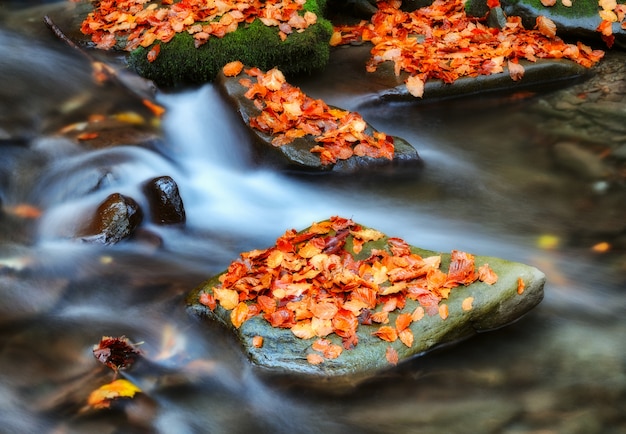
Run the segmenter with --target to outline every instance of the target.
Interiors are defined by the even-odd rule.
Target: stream
[[[126,141],[97,150],[55,134],[63,127],[94,113],[114,113],[137,108],[126,93],[101,90],[92,82],[90,64],[52,37],[34,39],[0,28],[0,295],[0,433],[468,433],[626,433],[626,204],[623,183],[582,178],[556,164],[550,150],[553,140],[537,107],[541,100],[567,94],[568,87],[410,103],[379,102],[361,67],[336,49],[325,72],[294,80],[307,94],[360,114],[378,130],[407,139],[421,154],[425,166],[412,174],[357,175],[346,177],[284,173],[256,164],[246,130],[212,84],[190,89],[157,93],[157,101],[167,109],[157,138],[140,147]],[[301,229],[333,215],[342,215],[423,248],[444,252],[454,249],[531,264],[547,274],[543,303],[515,323],[400,364],[374,378],[352,384],[308,383],[288,375],[266,375],[251,366],[229,334],[189,317],[183,305],[186,293],[222,270],[243,251],[266,248],[288,228]],[[112,193],[121,193],[146,206],[142,185],[148,180],[166,174],[177,182],[186,212],[186,225],[162,226],[147,219],[135,239],[108,246],[80,242],[70,236],[96,206]],[[92,349],[103,336],[123,336],[139,344],[147,359],[134,369],[119,373],[144,391],[131,401],[107,410],[87,409],[86,400],[91,391],[112,379],[112,373],[93,358]],[[608,243],[609,249],[593,249],[600,243]]]

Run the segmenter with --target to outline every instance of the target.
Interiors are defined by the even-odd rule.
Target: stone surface
[[[227,99],[234,107],[255,140],[256,151],[263,163],[284,168],[288,170],[343,173],[354,173],[364,169],[389,170],[404,168],[415,168],[421,166],[422,161],[416,150],[402,138],[394,137],[395,154],[393,159],[352,156],[345,160],[339,160],[334,164],[323,165],[318,154],[309,151],[318,144],[311,135],[296,139],[287,145],[276,147],[271,144],[272,136],[249,127],[250,118],[258,115],[260,111],[251,100],[243,96],[248,89],[239,83],[240,78],[247,76],[243,73],[236,77],[227,77],[220,73],[216,81],[220,89]],[[371,134],[376,130],[369,125],[366,132]]]
[[[574,41],[578,40],[591,41],[604,45],[601,38],[601,34],[596,30],[601,21],[597,0],[574,0],[571,7],[566,7],[558,0],[554,6],[547,7],[542,5],[540,0],[506,0],[501,2],[504,12],[508,15],[520,16],[526,28],[531,28],[535,26],[537,16],[542,15],[552,20],[557,25],[557,35],[567,41]],[[626,30],[622,29],[620,25],[612,25],[615,38],[615,47],[626,48]]]
[[[475,77],[461,77],[453,83],[448,84],[440,80],[429,80],[425,83],[423,99],[433,99],[469,96],[475,94],[484,94],[501,91],[512,92],[531,89],[549,85],[554,86],[563,85],[590,75],[590,70],[568,60],[560,59],[540,59],[535,62],[520,60],[525,70],[524,76],[519,81],[513,81],[506,66],[503,72],[489,75],[482,75]],[[370,97],[369,103],[402,102],[416,102],[421,101],[409,93],[404,82],[408,75],[402,72],[399,77],[395,75],[392,62],[386,62],[378,66],[377,71],[371,73],[372,79],[379,83],[387,83],[387,89],[383,89]]]
[[[118,193],[112,193],[106,200],[101,203],[92,219],[79,235],[84,241],[105,244],[114,244],[130,237],[142,220],[143,214],[139,206],[136,201],[129,197],[124,196]]]
[[[211,288],[219,283],[219,275],[211,278],[189,294],[187,301],[191,313],[222,324],[234,334],[252,363],[273,373],[296,374],[311,378],[332,377],[352,380],[367,377],[391,366],[385,355],[388,347],[392,346],[398,353],[400,361],[423,354],[437,347],[459,341],[478,333],[499,328],[513,322],[540,302],[543,298],[544,274],[533,267],[496,258],[476,256],[475,261],[476,268],[487,262],[499,277],[497,283],[490,285],[478,281],[468,286],[460,286],[453,289],[448,298],[439,303],[448,305],[449,315],[445,320],[438,315],[426,315],[409,326],[415,339],[412,346],[408,347],[398,340],[391,343],[372,335],[380,326],[359,324],[357,331],[358,343],[354,348],[343,351],[337,359],[325,359],[320,365],[309,364],[306,358],[315,339],[299,339],[288,329],[274,328],[260,316],[251,317],[237,329],[231,324],[230,313],[218,305],[213,311],[198,302],[198,297],[204,292],[211,292]],[[372,249],[387,249],[387,237],[365,243],[363,251],[356,256],[351,249],[350,235],[346,244],[346,250],[358,260],[368,257]],[[393,326],[396,316],[401,313],[411,313],[419,306],[418,302],[407,299],[405,308],[389,313],[389,324]],[[439,253],[412,247],[413,252],[425,258]],[[446,272],[450,261],[450,254],[442,254],[442,271]],[[472,310],[464,310],[461,303],[468,297],[473,297]],[[263,336],[263,347],[257,348],[252,344],[254,336]],[[326,338],[340,345],[342,340],[334,333]],[[525,282],[525,290],[520,294],[518,290],[518,278]]]
[[[150,206],[150,214],[154,222],[161,225],[180,224],[184,224],[186,220],[186,215],[182,199],[176,182],[170,176],[162,176],[150,180],[145,183],[143,189]]]

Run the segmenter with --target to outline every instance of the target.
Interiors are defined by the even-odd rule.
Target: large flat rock
[[[379,295],[380,303],[365,316],[362,310],[356,333],[359,342],[350,349],[348,344],[337,358],[325,358],[317,365],[306,359],[316,352],[317,335],[309,339],[297,337],[291,329],[273,327],[262,314],[251,317],[237,328],[233,326],[231,310],[225,310],[219,301],[213,310],[198,301],[215,294],[214,288],[225,288],[220,282],[220,275],[213,277],[191,292],[187,299],[190,312],[209,321],[220,323],[233,333],[251,362],[271,373],[294,374],[305,377],[364,378],[393,365],[387,357],[391,347],[397,353],[399,362],[420,355],[437,347],[471,337],[477,333],[496,329],[515,321],[539,303],[543,299],[544,274],[533,267],[492,257],[475,256],[474,261],[475,270],[486,264],[497,274],[497,283],[489,284],[479,280],[466,285],[462,284],[451,289],[448,295],[433,306],[426,297],[413,300],[406,291],[386,296]],[[335,237],[341,238],[342,229],[323,235],[335,248],[334,253],[364,263],[380,249],[387,252],[383,255],[399,256],[392,252],[398,239],[381,235],[380,239],[367,241],[359,253],[354,252],[355,236],[359,236],[359,230],[369,230],[355,223],[338,251]],[[413,320],[408,327],[414,339],[410,346],[398,339],[391,342],[374,335],[382,326],[395,327],[398,315],[413,314]],[[388,313],[389,322],[385,324],[363,321],[363,317],[389,308],[382,305],[396,296],[407,304]],[[412,257],[428,258],[441,256],[440,272],[448,273],[452,254],[442,254],[410,246]],[[340,347],[346,341],[334,332],[323,338]],[[274,252],[286,240],[284,236],[277,240],[277,245],[259,254]],[[380,283],[378,290],[381,295],[391,282]],[[273,283],[259,293],[272,295]],[[263,346],[254,346],[256,336],[263,337]],[[346,299],[352,298],[351,291],[357,291],[356,287],[342,294]],[[408,280],[408,286],[421,285],[417,280]],[[294,246],[297,253],[304,246],[304,242]],[[425,309],[425,314],[420,318],[420,310]],[[284,268],[278,274],[290,272]],[[310,228],[297,234],[306,234]],[[246,301],[250,306],[255,301]],[[300,299],[310,294],[304,293]]]

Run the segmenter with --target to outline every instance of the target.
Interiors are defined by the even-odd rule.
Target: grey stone
[[[131,198],[117,193],[113,193],[99,205],[93,218],[82,231],[78,236],[83,240],[89,242],[105,244],[115,244],[130,237],[142,220],[143,214],[137,202]]]
[[[234,107],[253,137],[257,155],[262,163],[280,167],[290,170],[303,171],[345,173],[353,173],[361,171],[390,170],[405,168],[418,168],[423,164],[418,152],[407,142],[403,138],[393,137],[395,150],[393,159],[353,156],[345,160],[339,160],[333,164],[322,164],[319,155],[309,151],[315,146],[319,144],[311,134],[295,139],[291,143],[277,147],[272,145],[273,136],[251,128],[250,123],[251,118],[260,114],[260,110],[244,95],[248,89],[240,84],[239,80],[247,75],[243,71],[238,77],[227,77],[222,73],[218,74],[216,82],[225,97]],[[376,130],[368,124],[366,133],[373,134]]]
[[[319,365],[309,364],[306,357],[316,339],[299,339],[288,329],[274,328],[259,314],[249,319],[238,328],[233,327],[230,318],[230,312],[218,305],[214,311],[198,302],[201,293],[210,292],[219,282],[219,275],[208,280],[189,294],[187,301],[190,313],[223,325],[234,334],[252,363],[273,373],[286,373],[300,375],[304,378],[332,378],[352,381],[368,377],[391,366],[386,358],[387,347],[391,346],[397,351],[400,361],[421,355],[435,348],[465,339],[477,333],[496,329],[513,322],[537,305],[543,299],[544,274],[533,267],[496,258],[477,256],[474,261],[477,268],[487,262],[499,277],[497,283],[491,285],[478,281],[468,286],[460,286],[453,289],[448,298],[441,302],[448,305],[449,315],[445,320],[438,315],[425,315],[422,319],[411,323],[410,328],[415,339],[412,346],[408,347],[398,340],[390,343],[371,334],[379,328],[379,324],[359,324],[357,331],[358,344],[351,349],[345,349],[337,359],[327,359]],[[356,260],[367,258],[372,249],[388,249],[387,238],[366,243],[358,255],[353,253],[349,234],[345,247],[346,251],[354,256]],[[405,307],[389,314],[389,325],[393,326],[397,315],[401,313],[411,313],[419,306],[418,302],[407,298]],[[413,252],[425,258],[439,253],[412,247]],[[472,310],[464,310],[461,303],[468,297],[473,297]],[[450,261],[450,254],[442,254],[442,271],[446,271]],[[262,347],[256,348],[252,343],[254,336],[261,336],[265,339]],[[341,338],[331,333],[327,338],[337,344],[341,345]],[[525,282],[525,288],[522,292],[518,291],[518,278]]]
[[[591,151],[572,142],[563,141],[554,145],[554,152],[557,164],[575,173],[584,179],[594,180],[603,178],[609,175],[609,170],[599,156]]]

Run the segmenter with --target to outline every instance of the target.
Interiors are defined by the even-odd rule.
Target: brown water
[[[91,83],[89,66],[52,40],[40,43],[0,32],[1,124],[0,169],[0,294],[0,431],[10,433],[144,433],[320,433],[438,433],[495,432],[617,433],[626,431],[626,259],[621,229],[626,212],[623,186],[581,180],[555,166],[548,150],[548,133],[540,128],[534,106],[548,91],[523,99],[479,96],[427,104],[372,104],[370,86],[341,68],[342,52],[336,53],[327,72],[299,82],[305,91],[330,103],[358,111],[379,130],[408,139],[425,159],[425,169],[414,175],[336,179],[288,175],[251,165],[246,134],[210,84],[197,89],[157,95],[168,109],[161,139],[149,148],[129,144],[92,151],[50,133],[88,113],[110,113],[135,107],[125,94],[101,92]],[[230,337],[186,315],[183,300],[186,293],[210,276],[223,270],[241,251],[266,247],[288,228],[301,228],[338,213],[424,248],[441,251],[456,249],[533,264],[547,274],[546,300],[517,323],[408,362],[367,381],[354,385],[308,384],[287,376],[267,377],[250,366]],[[94,207],[112,192],[127,194],[145,206],[141,185],[149,178],[169,174],[179,185],[187,216],[186,227],[162,227],[146,222],[138,239],[108,247],[80,243],[67,237]],[[125,335],[142,346],[146,361],[123,374],[145,392],[129,404],[102,411],[85,409],[88,392],[112,379],[112,373],[95,360],[90,349],[105,335]],[[45,211],[39,219],[19,218],[11,210],[25,202]],[[605,254],[594,253],[590,247],[603,240],[615,246]],[[60,109],[75,100],[85,101],[79,110]]]

